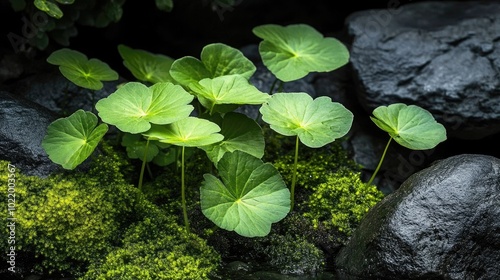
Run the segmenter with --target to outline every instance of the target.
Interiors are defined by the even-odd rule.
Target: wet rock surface
[[[433,165],[409,177],[397,191],[387,197],[367,214],[347,245],[341,251],[337,259],[337,265],[345,274],[362,279],[496,279],[500,273],[500,195],[500,159],[484,155],[463,154],[451,157],[437,162]]]
[[[56,114],[37,104],[14,95],[8,92],[0,91],[0,159],[9,161],[17,167],[19,171],[29,175],[35,175],[44,177],[55,171],[60,170],[60,167],[51,161],[41,146],[41,143],[45,135],[46,129],[49,124],[57,118]]]
[[[358,11],[346,18],[346,28],[352,39],[350,59],[357,86],[357,96],[364,108],[369,112],[381,105],[386,105],[399,102],[418,105],[432,112],[440,122],[446,126],[450,136],[466,139],[478,139],[500,132],[500,81],[498,77],[500,66],[500,4],[496,1],[488,2],[442,2],[435,1],[415,3],[386,9]]]

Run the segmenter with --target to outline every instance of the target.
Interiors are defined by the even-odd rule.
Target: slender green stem
[[[294,163],[293,174],[291,186],[291,202],[290,213],[293,209],[294,205],[294,200],[295,186],[297,178],[297,172],[298,158],[299,142],[299,138],[297,135],[296,140],[295,150]]]
[[[139,190],[143,191],[142,190],[143,180],[144,174],[147,158],[147,154],[149,146],[149,138],[146,143],[146,146],[144,152],[144,156],[142,162],[142,163],[139,180],[138,186]]]
[[[284,84],[284,82],[280,80],[280,83],[278,88],[278,92],[282,92]]]
[[[185,148],[186,147],[182,146],[181,159],[181,197],[183,212],[184,221],[185,227],[188,233],[190,231],[188,218],[187,214],[187,210],[185,192]]]
[[[371,185],[377,174],[382,164],[389,146],[392,140],[392,138],[391,136],[384,150],[381,158],[375,170],[367,184],[370,185]]]
[[[274,88],[278,80],[276,77],[272,84],[269,91],[269,94],[272,95]]]

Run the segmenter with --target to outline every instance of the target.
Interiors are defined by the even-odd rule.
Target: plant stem
[[[269,95],[272,95],[274,88],[278,80],[276,77],[275,79],[271,86],[269,91]]]
[[[185,192],[185,148],[186,147],[182,146],[181,159],[181,202],[182,204],[184,221],[187,232],[190,232],[189,225],[188,217],[187,214],[187,210]]]
[[[149,138],[146,143],[146,147],[144,151],[144,156],[142,162],[142,163],[139,180],[138,186],[139,190],[143,191],[142,190],[142,186],[143,182],[144,172],[146,164],[147,157],[147,153],[149,146]]]
[[[294,199],[295,187],[297,176],[298,155],[299,145],[299,138],[297,135],[296,139],[295,152],[294,161],[294,165],[292,181],[291,186],[291,202],[290,213],[293,209],[294,205]]]
[[[282,92],[284,84],[284,82],[280,80],[280,83],[278,88],[278,92]]]
[[[377,174],[382,164],[389,146],[393,138],[391,136],[384,150],[381,158],[375,170],[367,184],[367,185],[371,185]]]

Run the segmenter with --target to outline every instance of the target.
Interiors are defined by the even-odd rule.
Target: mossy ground
[[[204,173],[215,171],[201,150],[195,150],[188,161],[186,183],[191,234],[182,225],[180,201],[180,169],[175,163],[165,168],[151,168],[154,178],[146,177],[142,191],[136,187],[140,162],[127,159],[123,149],[105,144],[101,147],[103,154],[94,158],[91,168],[85,172],[68,172],[43,179],[18,175],[16,194],[17,201],[19,258],[27,269],[41,273],[79,277],[83,280],[100,279],[216,279],[220,263],[234,261],[259,262],[265,267],[288,274],[309,274],[331,269],[334,255],[349,237],[364,215],[383,195],[375,187],[364,184],[359,177],[360,168],[341,147],[340,141],[318,149],[300,146],[296,192],[296,207],[285,219],[273,225],[270,235],[260,238],[245,238],[218,228],[202,215],[199,205],[199,189]],[[282,137],[264,127],[267,141],[264,161],[273,163],[288,185],[292,179],[294,141],[293,137]],[[0,180],[6,181],[6,172],[0,175]],[[6,170],[6,162],[1,162],[0,168]],[[6,212],[4,203],[0,208],[4,216]]]

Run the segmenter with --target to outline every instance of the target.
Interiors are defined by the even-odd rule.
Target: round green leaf
[[[204,47],[201,54],[201,61],[193,57],[187,56],[174,61],[170,71],[170,75],[181,84],[188,86],[205,78],[213,78],[228,75],[238,74],[244,77],[248,80],[256,70],[255,65],[238,50],[222,43],[217,43],[213,44],[210,44]]]
[[[440,143],[446,140],[446,130],[442,124],[438,123],[430,112],[416,105],[408,105],[400,103],[396,103],[388,106],[380,106],[373,111],[373,117],[370,117],[377,126],[388,133],[399,144],[409,149],[418,150],[432,149]]]
[[[187,117],[165,126],[153,125],[149,131],[143,133],[143,135],[164,143],[187,147],[198,147],[212,144],[223,140],[224,136],[218,133],[221,129],[218,125],[207,120],[194,117]]]
[[[167,56],[159,54],[153,54],[144,50],[134,49],[124,45],[119,45],[118,50],[124,61],[125,66],[138,80],[152,83],[165,82],[172,82],[175,80],[169,75],[170,68],[174,60]]]
[[[65,48],[53,52],[47,59],[47,62],[54,65],[58,65],[62,75],[75,84],[81,87],[94,90],[98,90],[102,88],[104,84],[100,81],[110,81],[118,79],[118,74],[105,63],[95,58],[89,60],[85,55],[79,52]]]
[[[271,164],[263,162],[259,159],[241,151],[236,151],[224,155],[219,162],[218,170],[221,180],[210,174],[205,174],[200,193],[200,201],[203,214],[218,226],[224,229],[235,232],[246,237],[266,236],[270,231],[271,224],[279,221],[285,217],[290,209],[290,193],[279,173]]]
[[[254,28],[253,33],[264,41],[259,44],[259,49],[264,65],[279,79],[285,82],[296,80],[301,78],[312,72],[326,72],[334,70],[348,63],[349,59],[349,54],[348,50],[341,42],[334,38],[326,38],[320,33],[310,26],[302,24],[289,25],[285,27],[272,24],[259,26]]]
[[[181,86],[170,83],[157,83],[149,88],[141,83],[135,82],[129,82],[123,86],[106,98],[99,100],[96,105],[99,115],[104,122],[114,125],[124,132],[128,132],[134,134],[144,132],[150,129],[151,123],[156,124],[168,124],[189,116],[194,109],[189,103],[195,98],[185,91]]]
[[[50,124],[47,129],[47,133],[42,142],[42,146],[51,160],[66,169],[73,169],[83,162],[89,156],[90,156],[108,129],[108,125],[104,124],[97,125],[98,121],[97,117],[91,112],[86,112],[80,109],[68,117],[59,119]]]
[[[200,81],[196,84],[192,84],[190,88],[203,106],[211,111],[225,112],[225,107],[217,105],[229,104],[242,105],[244,104],[259,105],[267,101],[270,96],[266,93],[261,92],[254,86],[249,83],[247,79],[240,75],[229,75],[227,76],[222,76],[211,79],[207,78]],[[234,107],[229,109],[234,110]]]
[[[261,127],[252,119],[244,115],[245,114],[231,112],[224,115],[224,118],[218,123],[221,127],[221,133],[224,137],[223,141],[210,145],[201,147],[207,154],[207,155],[216,166],[221,158],[228,152],[238,151],[242,151],[261,159],[264,154],[265,142]]]
[[[319,97],[313,100],[311,96],[306,93],[275,93],[261,108],[262,119],[270,125],[271,129],[285,136],[293,136],[297,135],[302,143],[309,147],[314,148],[321,147],[347,134],[352,125],[353,118],[353,114],[340,103],[332,102],[329,97]]]

